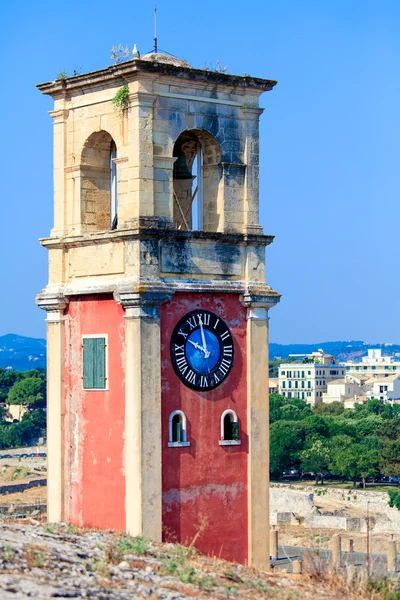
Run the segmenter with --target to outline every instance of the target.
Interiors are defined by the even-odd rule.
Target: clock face
[[[203,391],[214,389],[224,381],[230,372],[233,362],[234,352],[232,336],[228,327],[222,319],[212,312],[203,310],[197,310],[187,314],[179,321],[174,330],[171,339],[171,357],[173,366],[177,375],[186,386],[196,390]]]

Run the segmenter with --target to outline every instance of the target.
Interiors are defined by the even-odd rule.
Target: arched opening
[[[180,410],[176,410],[171,413],[169,419],[169,437],[168,446],[172,447],[181,446],[188,446],[191,444],[187,440],[186,417],[184,413]]]
[[[187,130],[180,134],[175,143],[173,153],[175,159],[173,177],[173,188],[174,202],[173,217],[175,228],[182,230],[198,230],[213,231],[217,229],[218,223],[218,208],[217,204],[218,198],[219,184],[221,177],[220,169],[221,149],[215,138],[205,130]]]
[[[231,445],[240,444],[239,435],[239,427],[238,418],[236,414],[233,410],[225,410],[221,417],[221,436],[220,445]]]
[[[109,133],[103,130],[91,134],[84,144],[81,159],[81,219],[83,231],[99,231],[117,228],[118,197],[117,170],[117,150],[115,142]]]

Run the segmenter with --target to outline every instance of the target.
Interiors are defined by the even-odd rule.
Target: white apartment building
[[[367,356],[361,358],[361,362],[353,361],[349,361],[342,363],[346,370],[346,374],[347,378],[361,376],[373,377],[378,376],[387,376],[396,373],[400,373],[400,362],[395,360],[390,356],[382,356],[382,352],[381,349],[369,349]]]
[[[309,355],[304,355],[302,362],[281,364],[279,368],[279,393],[289,398],[298,398],[303,400],[310,404],[314,404],[322,402],[323,393],[327,391],[327,383],[333,379],[343,379],[345,375],[345,368],[339,364],[331,355],[325,354],[320,350]]]
[[[341,402],[342,403],[359,395],[361,390],[361,386],[357,382],[351,381],[347,381],[344,379],[339,379],[335,380],[332,380],[327,383],[327,391],[323,393],[322,400],[325,403]]]
[[[392,375],[376,377],[371,382],[371,379],[368,383],[372,384],[372,390],[368,392],[368,396],[373,398],[382,400],[385,402],[400,400],[400,373],[392,374]]]
[[[270,376],[269,381],[269,393],[279,393],[279,382],[278,378],[271,378]]]

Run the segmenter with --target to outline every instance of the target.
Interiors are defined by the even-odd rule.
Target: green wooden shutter
[[[106,358],[105,354],[106,348],[105,337],[93,338],[83,338],[83,389],[106,389]]]
[[[232,428],[232,440],[238,441],[238,432],[239,434],[238,425],[239,425],[238,422],[232,422],[231,426]]]
[[[92,389],[94,382],[93,374],[94,372],[93,368],[94,358],[94,351],[93,353],[94,346],[94,342],[95,338],[83,338],[83,389]]]
[[[104,389],[106,386],[105,358],[105,338],[100,337],[98,338],[93,338],[94,342],[95,342],[94,346],[93,381],[93,387],[97,389]]]

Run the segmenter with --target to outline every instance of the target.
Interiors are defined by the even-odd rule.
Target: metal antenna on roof
[[[155,3],[154,10],[154,53],[157,53],[157,45],[158,47],[157,40],[157,8]]]

